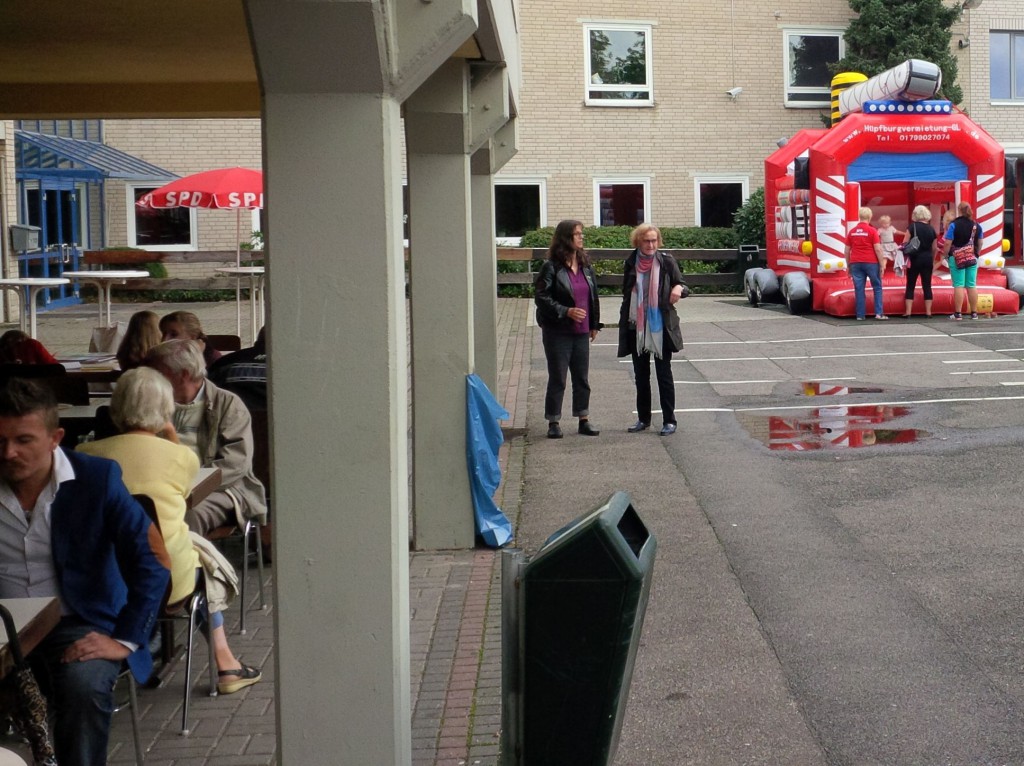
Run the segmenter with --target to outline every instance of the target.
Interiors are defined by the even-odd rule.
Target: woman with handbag
[[[675,390],[671,364],[672,353],[683,349],[683,340],[675,304],[689,294],[678,265],[671,255],[660,250],[663,243],[660,229],[646,222],[631,232],[631,244],[637,249],[625,260],[623,282],[623,300],[620,310],[617,357],[632,356],[638,420],[626,430],[635,434],[650,427],[652,414],[651,361],[653,356],[661,406],[663,425],[660,436],[675,434],[677,427],[675,412]]]
[[[931,282],[937,234],[930,224],[931,213],[928,207],[919,204],[912,212],[912,219],[904,238],[903,251],[906,261],[905,311],[903,315],[906,319],[911,316],[916,282],[920,278],[924,299],[925,315],[931,317],[933,296]]]
[[[983,234],[981,228],[973,218],[973,211],[969,203],[961,202],[957,207],[958,216],[949,226],[945,233],[946,243],[943,250],[943,255],[948,255],[948,261],[954,292],[953,304],[954,310],[949,319],[958,321],[962,319],[961,309],[965,289],[971,312],[971,319],[977,319],[977,294],[976,281],[978,265],[977,254],[980,250]]]

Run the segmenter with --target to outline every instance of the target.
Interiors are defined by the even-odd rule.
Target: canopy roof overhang
[[[96,182],[107,178],[164,182],[176,179],[177,175],[122,151],[98,142],[19,130],[15,130],[15,151],[17,158],[17,176],[18,180],[59,177],[90,182]]]
[[[178,0],[172,3],[113,0],[77,0],[73,3],[41,3],[36,0],[4,0],[0,5],[0,118],[258,118],[261,113],[261,87],[252,48],[244,0]],[[392,51],[362,56],[351,52],[367,50],[365,25],[347,23],[358,15],[385,14],[380,8],[393,4],[379,0],[309,3],[330,22],[328,31],[336,36],[332,50],[340,51],[334,61],[325,61],[325,68],[354,81],[379,68]],[[507,65],[512,86],[512,113],[519,79],[513,0],[477,0],[478,29],[450,56]]]

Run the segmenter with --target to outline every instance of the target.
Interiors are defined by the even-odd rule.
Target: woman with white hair
[[[111,400],[111,417],[120,434],[108,438],[79,445],[78,451],[116,461],[122,469],[124,482],[130,492],[149,496],[155,505],[164,542],[171,561],[171,588],[167,603],[174,606],[190,595],[196,587],[199,558],[193,547],[188,526],[185,521],[186,499],[199,468],[198,457],[189,449],[179,444],[176,432],[171,422],[174,410],[171,384],[157,370],[141,367],[124,373],[119,379]],[[232,693],[260,681],[261,671],[240,663],[229,647],[220,611],[209,614],[210,631],[220,678],[219,693]]]
[[[908,226],[903,246],[907,267],[905,297],[905,311],[903,315],[906,319],[911,316],[916,282],[919,275],[923,292],[925,313],[929,318],[932,314],[932,302],[933,296],[931,282],[935,253],[937,234],[930,224],[932,215],[928,207],[918,204],[912,211],[912,222]],[[911,251],[908,246],[915,237],[918,241],[918,247]]]

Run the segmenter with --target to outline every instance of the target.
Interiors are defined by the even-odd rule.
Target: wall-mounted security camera
[[[726,94],[734,101],[743,91],[743,87],[735,87],[726,91]]]

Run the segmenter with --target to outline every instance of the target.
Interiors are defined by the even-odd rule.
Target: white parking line
[[[942,364],[979,364],[1000,363],[1021,362],[1022,360],[1017,359],[995,358],[989,359],[974,359],[952,360],[942,360]]]
[[[900,401],[858,402],[856,406],[898,406],[928,404],[991,401],[1017,401],[1024,400],[1024,396],[988,396],[986,397],[947,398]],[[726,407],[695,408],[677,409],[676,413],[748,412],[821,409],[821,405],[803,404],[804,405],[782,406],[745,407],[732,408]]]
[[[947,373],[950,375],[979,375],[1002,374],[1017,374],[1024,373],[1024,369],[1018,369],[1016,370],[987,370],[971,371],[953,372]]]
[[[784,356],[766,357],[707,358],[699,358],[683,357],[671,361],[687,361],[693,363],[758,361],[785,361],[819,359],[830,359],[920,355],[986,354],[997,353],[988,349],[971,349],[967,350],[906,351],[896,352],[874,352]]]

